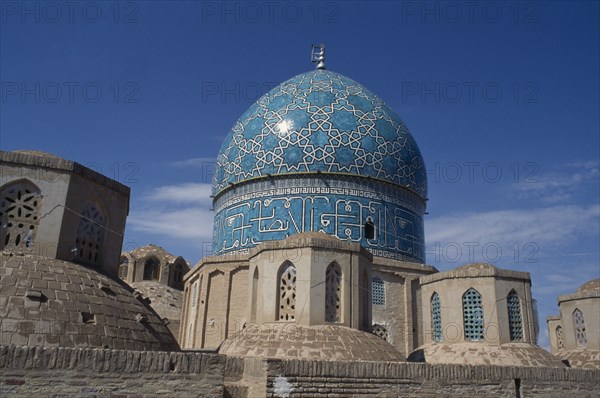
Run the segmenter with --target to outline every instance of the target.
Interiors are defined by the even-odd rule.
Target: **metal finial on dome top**
[[[316,63],[317,63],[316,68],[319,69],[325,69],[325,46],[324,44],[316,45],[312,44],[311,55],[311,62]]]

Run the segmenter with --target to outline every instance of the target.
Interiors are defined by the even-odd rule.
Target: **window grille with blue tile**
[[[438,293],[434,292],[431,299],[431,305],[432,327],[432,337],[435,342],[440,342],[442,338],[442,330],[441,313],[440,298]]]
[[[385,288],[384,283],[379,277],[374,277],[372,280],[372,304],[374,305],[381,306],[385,305]]]
[[[480,341],[484,339],[484,323],[482,299],[481,294],[476,290],[472,288],[467,290],[463,296],[463,311],[464,333],[465,339],[469,341]]]
[[[523,337],[523,331],[520,299],[518,295],[515,290],[511,290],[507,297],[508,317],[509,325],[510,341],[522,341]]]

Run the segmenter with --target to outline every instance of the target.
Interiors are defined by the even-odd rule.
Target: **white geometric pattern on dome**
[[[262,176],[306,172],[317,172],[346,173],[383,179],[413,189],[422,197],[426,198],[426,175],[421,154],[412,137],[400,119],[376,96],[359,84],[334,72],[319,70],[297,76],[280,85],[257,101],[238,121],[224,142],[217,159],[216,171],[213,180],[213,194],[217,194],[231,184]]]

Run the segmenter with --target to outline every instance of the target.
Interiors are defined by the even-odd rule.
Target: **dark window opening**
[[[145,262],[143,279],[146,280],[153,280],[157,281],[159,280],[160,268],[160,262],[155,258],[150,258]]]
[[[369,220],[366,222],[364,226],[365,238],[366,239],[370,240],[375,239],[375,226],[373,222]]]

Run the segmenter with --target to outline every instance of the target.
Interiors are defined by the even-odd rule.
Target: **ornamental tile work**
[[[405,261],[424,262],[423,217],[427,192],[426,172],[421,154],[414,140],[398,116],[375,95],[359,84],[334,72],[318,70],[302,74],[283,83],[261,98],[241,117],[225,140],[218,156],[213,186],[215,217],[213,243],[213,254],[244,252],[262,242],[277,240],[302,232],[323,232],[343,240],[358,242],[375,255]]]
[[[217,194],[233,183],[237,183],[253,178],[292,173],[313,172],[343,173],[373,177],[409,187],[423,198],[427,195],[426,171],[422,157],[415,141],[399,117],[376,96],[357,82],[331,71],[317,70],[299,75],[283,83],[259,99],[237,122],[225,140],[218,156],[213,182],[213,195]]]
[[[404,261],[425,262],[423,224],[424,202],[412,192],[384,182],[343,175],[304,176],[282,176],[244,183],[225,193],[215,200],[215,217],[213,241],[213,253],[218,254],[242,251],[265,241],[279,240],[303,232],[322,232],[346,241],[358,242],[375,255]],[[365,224],[370,221],[374,224],[375,234],[372,240],[365,235]]]

